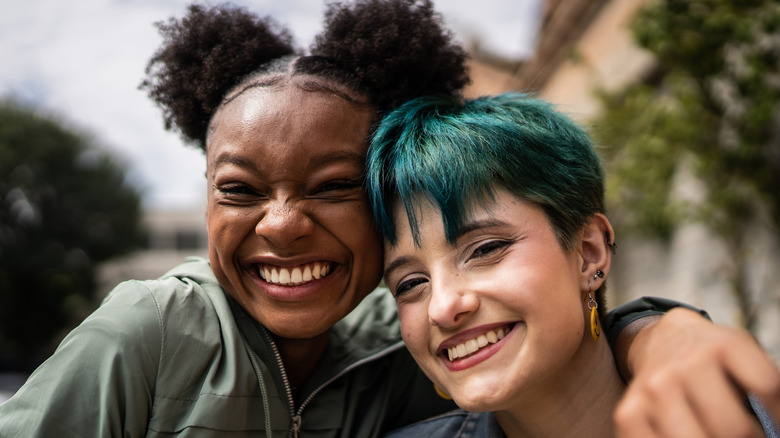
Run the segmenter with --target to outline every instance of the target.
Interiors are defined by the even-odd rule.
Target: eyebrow
[[[311,168],[315,168],[322,167],[331,163],[343,161],[350,162],[362,168],[365,164],[365,155],[363,154],[347,151],[335,151],[327,153],[315,155],[309,159],[308,166]]]
[[[236,165],[240,167],[245,168],[252,170],[256,170],[256,166],[249,160],[243,156],[227,152],[219,155],[216,160],[215,164],[215,168],[221,165],[226,164],[231,164]]]
[[[316,155],[310,158],[308,162],[308,167],[314,169],[325,166],[332,163],[343,161],[348,162],[362,168],[365,163],[365,155],[346,151],[336,151],[328,153]],[[227,152],[221,154],[216,158],[215,167],[225,164],[231,164],[254,171],[259,171],[254,163],[250,160],[241,155]]]
[[[412,257],[406,256],[402,256],[393,260],[383,272],[386,279],[393,271],[398,269],[407,264],[412,263]]]
[[[456,240],[464,236],[469,233],[479,229],[504,226],[508,225],[505,222],[494,218],[489,219],[479,220],[466,223],[460,226],[456,231],[454,236]]]

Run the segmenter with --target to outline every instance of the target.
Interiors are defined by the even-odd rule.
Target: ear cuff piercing
[[[616,241],[611,241],[610,235],[608,231],[606,231],[605,234],[606,246],[610,248],[612,255],[616,255],[617,246],[618,248]]]

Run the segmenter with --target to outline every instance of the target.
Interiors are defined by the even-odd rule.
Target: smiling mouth
[[[258,275],[265,281],[271,284],[287,286],[295,286],[300,285],[326,277],[331,271],[331,264],[328,262],[315,262],[293,267],[281,267],[270,265],[257,265]]]
[[[447,348],[447,353],[448,359],[452,362],[470,356],[474,354],[483,348],[496,343],[512,330],[513,325],[507,325],[489,330],[484,333],[463,342],[453,347]]]

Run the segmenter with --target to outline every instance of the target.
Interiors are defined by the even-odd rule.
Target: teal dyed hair
[[[374,135],[368,155],[368,171],[367,186],[377,224],[385,238],[393,245],[397,240],[393,220],[392,209],[397,198],[404,204],[415,241],[420,241],[416,216],[421,198],[428,199],[441,210],[446,238],[452,243],[468,212],[471,201],[484,202],[492,198],[494,187],[501,187],[518,197],[535,203],[543,208],[562,247],[571,251],[579,233],[592,215],[604,211],[604,176],[599,158],[590,138],[582,128],[544,102],[518,93],[464,100],[451,97],[426,97],[412,100],[384,117]]]

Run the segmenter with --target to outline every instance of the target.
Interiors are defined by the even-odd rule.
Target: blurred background
[[[546,98],[587,127],[601,145],[608,177],[609,215],[616,227],[619,247],[609,280],[611,306],[645,295],[673,298],[706,309],[717,323],[746,328],[780,363],[780,42],[780,4],[773,0],[482,0],[434,0],[447,25],[472,54],[470,96],[522,90]],[[161,42],[153,22],[184,14],[188,0],[30,0],[6,5],[0,19],[0,399],[14,391],[32,369],[50,354],[67,331],[83,319],[118,282],[132,278],[155,278],[190,255],[206,255],[204,157],[200,151],[183,145],[176,134],[164,131],[161,113],[138,88],[147,62]],[[307,47],[321,28],[323,0],[234,0],[289,27],[299,47]]]

